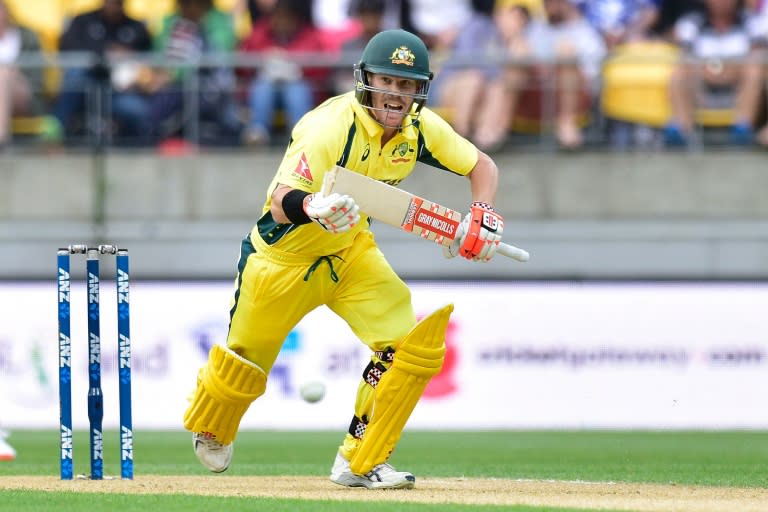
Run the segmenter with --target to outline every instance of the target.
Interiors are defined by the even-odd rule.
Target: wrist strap
[[[311,220],[306,213],[303,206],[304,198],[311,194],[310,193],[297,189],[293,189],[284,195],[282,201],[282,209],[288,219],[295,225],[309,224]]]
[[[477,207],[485,210],[493,212],[494,210],[493,206],[489,203],[479,201],[475,201],[471,203],[471,207],[473,208]]]

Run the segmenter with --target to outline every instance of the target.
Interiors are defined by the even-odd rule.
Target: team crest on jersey
[[[403,163],[408,162],[412,159],[405,156],[409,153],[413,153],[414,150],[411,148],[408,142],[402,142],[396,146],[393,150],[391,154],[392,159],[392,163]]]
[[[405,46],[400,46],[394,50],[390,58],[392,64],[403,64],[409,66],[414,66],[415,56],[413,52]]]
[[[312,184],[314,180],[309,167],[306,157],[304,153],[302,153],[296,168],[294,169],[293,174],[303,181],[308,184]]]

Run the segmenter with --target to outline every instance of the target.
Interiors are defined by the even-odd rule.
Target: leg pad
[[[362,441],[350,460],[350,467],[353,473],[361,475],[368,473],[371,469],[387,460],[399,439],[406,423],[430,379],[441,370],[445,354],[445,336],[449,318],[454,305],[447,305],[421,320],[406,336],[396,349],[391,368],[384,373],[375,389],[373,415],[365,431]]]
[[[198,384],[184,418],[184,427],[191,432],[209,432],[222,444],[229,444],[234,441],[241,420],[251,403],[265,392],[267,376],[260,367],[242,357],[233,351],[221,345],[216,345],[211,349],[207,365],[202,368],[198,375]]]

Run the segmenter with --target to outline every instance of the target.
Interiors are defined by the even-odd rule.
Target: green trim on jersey
[[[230,326],[238,304],[242,282],[243,273],[247,262],[250,255],[256,252],[251,241],[251,236],[250,233],[245,236],[241,243],[240,257],[238,263],[237,285],[232,306],[229,313],[230,319]]]
[[[353,120],[351,124],[348,132],[347,139],[341,158],[337,161],[337,165],[341,166],[345,166],[349,158],[352,146],[356,132],[355,118],[353,116]]]
[[[450,172],[455,174],[459,174],[440,162],[437,158],[435,158],[431,152],[427,149],[423,133],[419,129],[418,140],[417,160],[418,161],[436,168]],[[414,124],[418,130],[418,121],[414,123]]]
[[[273,245],[279,241],[284,236],[299,226],[288,223],[285,224],[276,222],[268,210],[257,222],[257,230],[262,240],[269,245]]]

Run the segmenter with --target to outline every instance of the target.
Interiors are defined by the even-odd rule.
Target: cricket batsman
[[[402,182],[420,161],[454,175],[467,176],[472,199],[470,211],[463,220],[459,250],[443,249],[445,257],[460,256],[478,262],[488,262],[495,254],[503,232],[503,219],[493,208],[499,171],[491,158],[455,132],[447,122],[424,106],[432,78],[427,50],[421,38],[404,30],[387,30],[371,38],[354,70],[355,91],[329,99],[305,115],[293,129],[287,150],[267,191],[262,216],[242,242],[226,343],[213,346],[206,364],[199,370],[196,388],[184,417],[184,427],[193,433],[194,452],[202,464],[213,472],[224,472],[230,464],[239,423],[252,402],[264,393],[268,376],[286,337],[307,313],[324,304],[347,322],[357,337],[370,349],[370,361],[362,373],[349,429],[340,445],[330,473],[331,481],[343,486],[376,489],[414,488],[416,477],[387,463],[409,418],[431,377],[439,372],[444,361],[446,328],[454,305],[449,304],[417,322],[408,287],[395,273],[375,242],[368,217],[360,212],[354,197],[333,193],[325,196],[320,192],[324,173],[338,165],[392,185]]]

